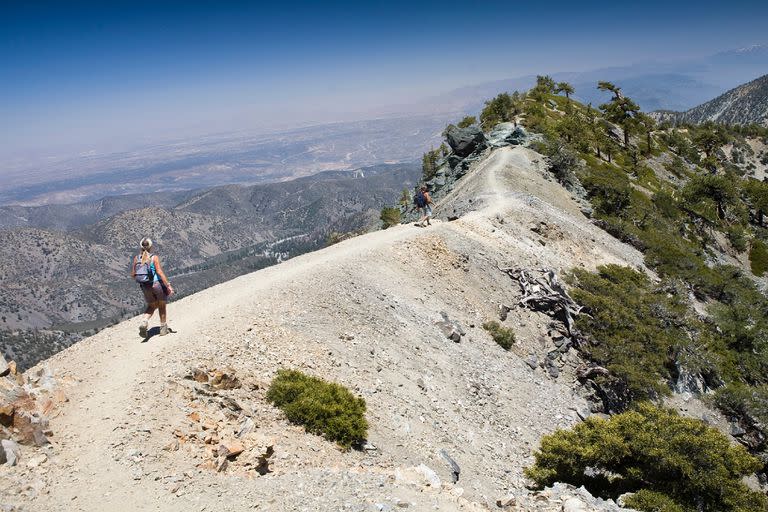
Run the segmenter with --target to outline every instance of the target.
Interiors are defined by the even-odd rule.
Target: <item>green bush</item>
[[[540,449],[534,453],[535,464],[526,470],[526,475],[542,488],[557,481],[585,487],[594,494],[615,499],[622,493],[642,491],[631,500],[632,506],[650,512],[658,510],[674,511],[763,512],[768,504],[761,493],[750,490],[742,481],[743,477],[760,469],[762,465],[741,446],[732,444],[727,436],[695,419],[681,417],[671,410],[658,408],[644,402],[632,410],[614,416],[607,420],[592,417],[570,430],[559,430],[543,438]]]
[[[502,326],[496,321],[490,321],[483,324],[482,327],[487,330],[496,343],[501,346],[505,350],[510,350],[516,341],[514,332],[510,329]]]
[[[654,205],[660,214],[667,219],[674,220],[680,217],[680,211],[676,201],[672,195],[665,191],[661,191],[654,194],[652,201]]]
[[[457,125],[458,128],[466,128],[471,126],[477,124],[477,120],[476,117],[472,116],[465,116]]]
[[[768,249],[762,241],[756,239],[752,242],[749,254],[750,265],[753,273],[757,276],[762,276],[768,269]]]
[[[661,493],[644,489],[642,489],[625,499],[625,505],[634,509],[643,511],[660,512],[685,512],[685,509],[676,503],[669,497]]]
[[[438,168],[438,162],[441,156],[442,148],[433,149],[425,153],[422,158],[422,173],[423,181],[429,181],[434,177]]]
[[[483,130],[489,131],[497,124],[503,122],[508,122],[513,121],[516,113],[516,106],[512,96],[507,93],[501,93],[494,98],[485,102],[485,105],[480,115]]]
[[[727,228],[726,233],[728,239],[733,249],[740,253],[744,252],[747,248],[747,240],[745,231],[743,227],[738,225],[734,225]]]
[[[328,439],[336,442],[344,448],[349,448],[353,443],[366,439],[368,424],[365,418],[366,405],[363,397],[356,397],[348,390],[339,384],[327,382],[321,379],[309,376],[294,370],[279,370],[267,393],[267,399],[281,409],[290,421],[304,426],[308,432],[323,435]]]
[[[670,392],[664,381],[669,380],[673,356],[679,341],[686,339],[686,333],[682,328],[687,308],[674,296],[670,297],[666,292],[655,289],[647,276],[630,268],[617,265],[599,266],[596,274],[577,268],[569,279],[573,285],[572,294],[575,301],[588,309],[589,314],[578,316],[577,327],[596,342],[582,347],[582,353],[609,370],[612,376],[620,381],[610,383],[626,389],[627,403],[640,399],[653,398]]]
[[[631,190],[629,178],[623,171],[604,166],[590,168],[588,174],[581,180],[597,213],[607,215],[618,215],[629,206]]]
[[[749,416],[757,420],[760,424],[768,426],[768,388],[767,384],[753,387],[738,383],[733,383],[718,389],[715,393],[714,398],[715,405],[726,414],[733,417]],[[768,430],[768,427],[764,427],[764,430]]]
[[[380,217],[381,222],[382,220],[382,229],[386,229],[389,227],[394,226],[400,224],[401,220],[401,213],[398,208],[388,207],[384,207],[381,212]]]

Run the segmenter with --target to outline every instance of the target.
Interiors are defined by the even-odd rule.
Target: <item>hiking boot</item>
[[[139,335],[146,338],[147,336],[148,322],[149,321],[146,320],[142,321],[139,327]]]
[[[160,336],[164,336],[168,334],[169,332],[169,328],[168,330],[167,324],[162,324],[160,330],[159,334]]]

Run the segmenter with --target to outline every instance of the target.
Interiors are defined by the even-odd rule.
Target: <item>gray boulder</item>
[[[674,362],[679,375],[673,385],[673,389],[677,394],[689,393],[693,395],[699,395],[705,392],[707,387],[701,375],[690,371],[679,362]]]
[[[504,123],[500,123],[488,134],[488,142],[490,146],[495,148],[513,145],[522,145],[527,141],[528,135],[522,126],[515,126],[514,123],[506,122]]]
[[[487,141],[485,136],[481,129],[476,126],[472,126],[465,128],[461,128],[451,125],[446,130],[445,135],[448,143],[454,154],[462,158],[467,156],[479,149],[484,149],[487,145]]]

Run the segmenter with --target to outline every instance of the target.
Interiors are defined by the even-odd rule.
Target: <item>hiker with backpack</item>
[[[167,325],[166,306],[167,298],[175,293],[162,268],[158,255],[153,253],[153,244],[151,238],[143,238],[140,243],[141,254],[133,257],[131,269],[131,276],[139,285],[144,295],[147,307],[139,329],[140,336],[147,338],[148,323],[156,308],[159,312],[161,325],[159,334],[164,337],[169,331]]]
[[[415,225],[420,227],[424,227],[431,224],[430,220],[432,216],[432,206],[433,202],[429,193],[428,193],[426,185],[422,185],[414,197],[414,203],[421,215],[421,217]]]

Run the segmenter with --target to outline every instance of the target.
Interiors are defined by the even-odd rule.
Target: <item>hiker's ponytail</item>
[[[152,246],[152,240],[149,238],[143,238],[140,243],[141,251],[142,249],[141,256],[141,263],[147,263],[151,260],[150,250]]]

